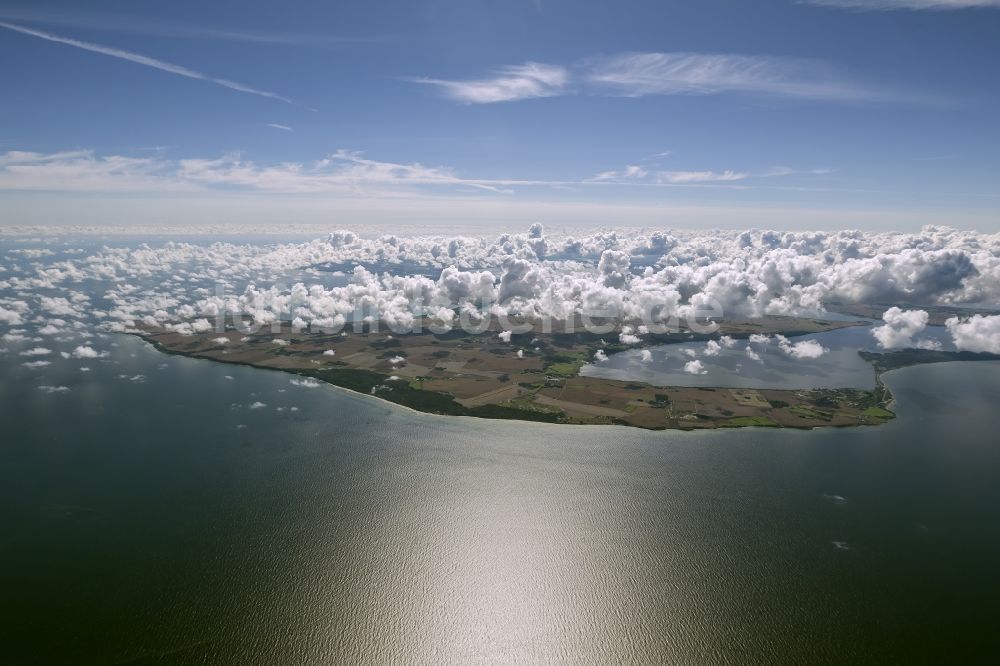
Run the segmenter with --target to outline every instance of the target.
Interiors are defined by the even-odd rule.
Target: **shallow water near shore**
[[[749,429],[688,433],[477,420],[417,414],[330,387],[307,388],[290,384],[291,375],[161,354],[134,337],[114,336],[111,357],[88,362],[91,370],[46,368],[45,382],[66,384],[70,391],[46,394],[31,370],[4,359],[0,493],[4,659],[21,663],[326,663],[341,661],[448,663],[627,660],[653,662],[929,660],[978,654],[1000,647],[993,631],[1000,550],[1000,458],[992,412],[1000,398],[1000,363],[953,363],[904,369],[886,375],[901,417],[887,426],[802,432]]]

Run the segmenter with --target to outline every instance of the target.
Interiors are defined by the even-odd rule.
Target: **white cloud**
[[[0,322],[14,326],[21,325],[23,321],[20,313],[16,311],[0,306]]]
[[[306,388],[317,388],[320,386],[320,382],[314,379],[310,378],[299,378],[295,379],[291,379],[290,382],[293,385]]]
[[[641,343],[641,338],[636,333],[636,328],[630,325],[626,325],[622,327],[619,336],[619,342],[628,345],[635,345]]]
[[[694,360],[687,362],[684,366],[684,372],[693,375],[703,375],[708,373],[708,370],[704,366],[702,362],[698,360]]]
[[[115,155],[98,157],[91,151],[69,151],[46,154],[23,151],[11,151],[0,155],[0,190],[22,190],[131,192],[148,191],[180,192],[197,190],[199,185],[178,179],[170,163],[146,157],[142,158]]]
[[[483,104],[556,96],[565,93],[569,80],[569,72],[561,66],[529,62],[522,65],[509,66],[500,68],[487,78],[466,80],[450,80],[426,78],[412,79],[418,83],[427,84],[439,87],[447,97],[466,103]]]
[[[49,394],[66,392],[70,391],[70,388],[66,386],[61,386],[41,385],[36,388],[42,391]]]
[[[640,354],[640,361],[644,363],[650,363],[653,359],[652,352],[647,349],[643,349]]]
[[[677,95],[690,96],[742,92],[811,99],[855,100],[888,98],[885,92],[852,83],[824,62],[805,59],[777,56],[676,52],[633,52],[590,58],[577,63],[572,68],[551,64],[532,63],[503,67],[483,78],[463,80],[428,78],[410,79],[416,82],[439,87],[447,97],[466,103],[484,104],[581,93],[638,97],[650,95]],[[596,177],[603,180],[628,176],[619,172],[607,172]]]
[[[627,53],[604,58],[590,60],[586,78],[591,87],[598,91],[630,97],[653,95],[708,95],[735,92],[759,93],[799,98],[853,100],[882,96],[874,91],[862,88],[845,80],[821,62],[784,57],[729,54],[669,53]]]
[[[1000,315],[990,316],[975,315],[966,319],[954,317],[948,319],[945,323],[952,336],[957,349],[966,351],[1000,353]]]
[[[967,9],[974,8],[1000,8],[1000,0],[798,0],[802,3],[859,10],[877,11],[900,10],[934,10],[938,11]]]
[[[763,362],[763,360],[759,353],[756,352],[752,347],[748,345],[745,349],[746,356],[754,361],[759,362]]]
[[[200,24],[196,25],[173,23],[158,16],[154,19],[144,19],[133,14],[120,14],[89,11],[80,14],[46,11],[40,8],[36,11],[25,9],[0,9],[0,17],[11,20],[138,35],[184,39],[243,42],[254,44],[281,44],[299,47],[322,47],[350,43],[369,43],[383,40],[379,37],[356,35],[336,35],[324,30],[322,34],[274,32],[253,32],[214,28]]]
[[[106,246],[89,254],[34,264],[0,286],[0,305],[13,312],[36,312],[23,318],[36,325],[52,321],[51,312],[67,312],[66,333],[90,320],[112,322],[122,330],[146,319],[188,334],[203,329],[213,337],[211,321],[221,312],[238,312],[265,324],[288,318],[316,327],[343,327],[360,302],[382,321],[406,325],[425,311],[435,317],[446,311],[476,320],[489,313],[517,316],[547,314],[559,319],[588,312],[617,312],[634,324],[659,307],[682,316],[702,303],[718,302],[726,319],[752,319],[766,314],[816,316],[827,303],[883,302],[894,299],[931,304],[1000,303],[1000,236],[931,226],[916,233],[735,231],[696,232],[673,229],[623,229],[587,232],[571,237],[550,235],[537,225],[524,232],[474,235],[364,236],[346,230],[305,242],[246,244],[172,243],[159,248]],[[2,340],[21,343],[35,334],[14,328]],[[98,284],[93,305],[78,299],[79,290]],[[216,296],[210,287],[220,280],[229,285],[225,296]],[[770,338],[756,335],[748,343],[759,351]],[[820,350],[786,344],[799,356]],[[322,265],[336,270],[317,272],[311,267]],[[639,330],[614,332],[639,336]]]
[[[603,349],[600,349],[595,352],[594,357],[594,362],[604,362],[608,360],[608,357],[606,353]]]
[[[100,358],[108,356],[109,352],[99,352],[88,346],[77,346],[72,353],[72,357],[79,359],[87,359]]]
[[[27,35],[124,60],[188,78],[209,82],[236,91],[277,100],[290,104],[294,104],[291,100],[271,92],[261,90],[230,80],[212,77],[186,67],[169,63],[139,54],[115,48],[69,38],[63,37],[50,33],[0,21],[0,27]]]
[[[593,182],[618,182],[645,178],[649,173],[647,169],[637,165],[630,165],[619,171],[610,170],[599,173],[594,176],[589,180]]]
[[[26,362],[22,363],[23,366],[34,369],[39,368],[50,366],[52,362],[45,360],[38,360],[36,361]]]
[[[750,177],[749,173],[727,170],[722,172],[706,171],[662,171],[655,174],[657,182],[673,184],[698,183],[711,182],[727,182],[744,180]]]
[[[266,403],[264,403],[259,401],[255,401],[248,406],[249,409],[254,410],[255,410],[267,407]]]
[[[929,316],[925,310],[912,310],[904,311],[897,307],[892,307],[885,311],[882,318],[884,322],[883,326],[874,327],[871,332],[881,348],[887,349],[916,347],[921,348],[936,348],[940,346],[936,341],[930,340],[914,341],[914,337],[926,328]]]
[[[455,198],[472,190],[509,195],[516,189],[547,189],[626,187],[737,187],[734,182],[803,174],[814,174],[821,170],[802,171],[773,169],[756,173],[727,169],[719,171],[701,170],[650,171],[639,166],[629,166],[620,171],[607,171],[583,180],[565,179],[539,180],[508,178],[478,178],[461,176],[451,167],[368,159],[362,152],[340,149],[320,159],[310,162],[259,163],[233,153],[211,158],[185,158],[174,160],[156,156],[98,155],[89,150],[63,151],[49,154],[15,150],[0,154],[0,190],[87,192],[158,192],[194,195],[209,192],[261,192],[291,194],[332,194],[400,200],[406,197],[448,194]],[[752,185],[740,184],[741,189],[769,187],[758,183]]]
[[[31,349],[25,350],[20,352],[20,356],[42,356],[52,354],[52,350],[46,348],[40,347],[36,347]]]
[[[265,123],[265,126],[284,131],[290,132],[294,131],[292,127],[286,125],[275,123]]]
[[[790,357],[797,359],[814,359],[822,356],[830,350],[824,347],[816,340],[808,340],[792,343],[788,339],[781,335],[777,335],[779,343],[779,349]]]

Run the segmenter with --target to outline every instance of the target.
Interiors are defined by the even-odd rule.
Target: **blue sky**
[[[428,221],[588,223],[675,226],[755,226],[912,228],[929,223],[1000,230],[1000,0],[720,0],[637,2],[418,0],[409,2],[5,2],[0,9],[0,206],[6,224],[85,221],[164,221],[165,210],[194,222],[250,216],[256,221],[417,222]],[[150,215],[148,201],[157,201],[160,216]]]

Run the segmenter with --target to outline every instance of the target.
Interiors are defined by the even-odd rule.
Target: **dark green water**
[[[996,426],[1000,392],[1000,363],[950,364],[905,369],[888,375],[902,418],[881,428],[803,432],[760,430],[684,433],[468,420],[412,414],[357,395],[292,386],[287,375],[160,355],[133,338],[120,338],[111,358],[47,367],[43,376],[7,358],[0,407],[0,664],[194,663],[270,664],[387,663],[788,663],[983,662],[1000,648],[994,622],[1000,611],[1000,445]],[[68,384],[70,392],[45,395],[39,384]]]

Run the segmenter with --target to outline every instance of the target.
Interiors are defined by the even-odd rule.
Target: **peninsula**
[[[370,325],[333,334],[294,331],[288,322],[251,333],[240,332],[241,326],[226,326],[224,332],[183,333],[163,327],[144,327],[134,332],[163,352],[283,371],[373,396],[427,413],[572,424],[624,425],[649,429],[697,429],[754,426],[805,428],[880,424],[895,417],[887,408],[892,398],[880,383],[871,389],[742,389],[691,387],[660,387],[642,383],[580,376],[579,371],[600,349],[609,354],[632,348],[588,331],[569,333],[544,332],[529,322],[527,332],[505,334],[494,322],[478,335],[458,330],[398,334]],[[722,323],[712,335],[687,331],[645,335],[641,346],[714,339],[726,335],[739,339],[755,334],[801,335],[852,326],[859,322],[769,317],[750,321]]]

